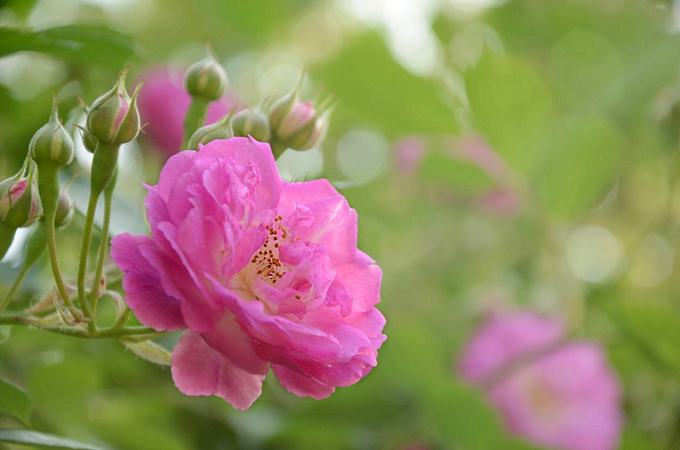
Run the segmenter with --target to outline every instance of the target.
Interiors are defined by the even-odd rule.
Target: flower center
[[[254,281],[254,277],[259,277],[264,281],[271,285],[275,285],[289,270],[285,265],[281,263],[279,249],[280,245],[289,238],[289,234],[282,226],[282,217],[277,215],[272,224],[265,226],[268,234],[265,242],[256,254],[252,258],[246,270],[251,275],[249,280]]]

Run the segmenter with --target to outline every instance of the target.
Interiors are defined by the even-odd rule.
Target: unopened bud
[[[214,124],[208,125],[198,129],[191,137],[189,141],[188,148],[191,149],[198,150],[199,144],[204,145],[214,140],[223,139],[228,139],[235,136],[232,127],[232,119],[234,115],[235,107],[225,116]]]
[[[324,102],[316,108],[311,101],[299,102],[299,92],[302,76],[295,89],[275,103],[269,111],[269,119],[273,144],[277,146],[297,150],[307,150],[321,143],[325,137],[328,130],[330,112],[328,108],[330,101]]]
[[[252,109],[246,109],[241,111],[234,116],[232,120],[232,127],[234,132],[234,136],[246,137],[249,136],[260,142],[268,142],[271,136],[271,128],[267,117],[260,108],[256,108]]]
[[[35,178],[35,164],[31,162],[28,168],[24,168],[16,175],[6,180],[0,182],[0,222],[11,228],[17,228],[30,226],[42,213],[42,208]]]
[[[226,71],[224,69],[215,58],[213,54],[208,50],[206,58],[192,65],[187,71],[185,75],[184,82],[185,88],[190,95],[194,97],[198,97],[210,101],[214,101],[220,99],[223,95],[226,89],[228,79]]]
[[[54,96],[52,110],[49,121],[35,133],[29,144],[29,152],[34,161],[38,163],[50,163],[58,167],[70,163],[74,156],[74,146],[72,138],[62,125],[58,115],[57,97]]]
[[[89,109],[87,117],[87,130],[89,134],[88,139],[92,145],[94,139],[110,144],[119,145],[132,141],[140,131],[140,119],[136,102],[142,82],[138,83],[131,98],[128,94],[125,85],[125,80],[127,73],[127,69],[121,73],[115,86],[109,91],[97,99]]]

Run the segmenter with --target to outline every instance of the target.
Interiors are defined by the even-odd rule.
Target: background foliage
[[[486,310],[527,306],[566,318],[574,338],[602,341],[625,389],[623,449],[679,448],[680,442],[680,275],[677,254],[680,250],[680,186],[678,182],[680,111],[680,9],[670,1],[615,0],[509,1],[502,4],[457,0],[344,1],[106,0],[0,0],[0,175],[7,176],[19,169],[32,134],[48,119],[51,94],[58,92],[63,118],[78,122],[77,96],[89,102],[112,85],[118,71],[130,63],[132,78],[159,64],[185,65],[201,58],[206,41],[225,64],[234,90],[243,101],[255,104],[262,95],[285,93],[303,66],[310,72],[305,93],[334,92],[338,99],[329,136],[321,149],[282,158],[282,172],[295,179],[325,176],[338,186],[360,214],[360,247],[376,259],[385,270],[382,309],[388,321],[378,367],[355,387],[340,389],[326,401],[299,399],[285,392],[272,376],[266,380],[263,397],[247,412],[238,412],[218,398],[186,398],[174,388],[168,369],[142,361],[116,341],[75,339],[17,327],[0,332],[0,428],[24,428],[65,437],[106,449],[396,449],[419,445],[437,449],[530,449],[529,444],[510,438],[480,392],[460,381],[454,363],[463,343]],[[141,228],[142,181],[155,182],[163,158],[144,137],[125,151],[114,232]],[[49,269],[45,259],[31,272],[13,309],[23,308],[48,291]],[[400,139],[416,135],[426,154],[412,173],[399,170]],[[75,273],[75,251],[83,221],[79,215],[60,236],[64,268]],[[14,251],[0,265],[0,295],[13,280],[21,253]],[[68,190],[77,201],[82,198],[85,178],[81,175]],[[87,158],[81,155],[69,169],[72,174],[86,174]],[[490,207],[493,194],[510,202]],[[170,348],[178,337],[169,335],[160,342]]]

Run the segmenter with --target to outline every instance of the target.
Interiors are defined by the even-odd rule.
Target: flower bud
[[[221,139],[228,139],[235,136],[232,127],[232,119],[234,115],[235,106],[228,114],[214,124],[208,125],[198,129],[191,137],[189,141],[188,148],[191,149],[198,150],[199,144],[204,145],[214,140]]]
[[[61,191],[60,194],[55,217],[55,227],[61,228],[67,225],[70,221],[73,216],[75,205],[65,191]]]
[[[30,142],[29,147],[29,151],[32,159],[38,163],[44,162],[53,164],[58,167],[70,163],[74,156],[74,146],[72,138],[62,125],[58,115],[57,99],[54,95],[53,100],[52,111],[48,122],[35,133]]]
[[[223,67],[219,64],[212,53],[209,50],[206,58],[192,65],[187,71],[184,78],[184,82],[185,88],[190,95],[194,97],[198,97],[210,101],[220,100],[226,89],[228,79],[227,74]]]
[[[14,176],[4,181],[0,182],[0,222],[11,228],[17,228],[30,226],[42,213],[42,208],[35,178],[35,165],[32,161],[28,170],[28,175],[25,176],[26,168],[22,168],[20,172]]]
[[[245,137],[250,136],[260,142],[267,142],[271,135],[271,129],[268,118],[258,107],[254,109],[246,109],[241,111],[234,116],[232,120],[232,128],[235,136]]]
[[[317,109],[311,101],[299,102],[299,92],[302,76],[296,88],[290,93],[274,103],[269,112],[269,119],[271,126],[272,140],[275,145],[296,150],[307,150],[322,142],[328,130],[330,112],[328,108],[330,101],[323,102]]]
[[[140,119],[136,103],[137,97],[143,82],[138,83],[131,98],[128,94],[125,85],[125,80],[127,73],[127,69],[121,73],[115,86],[109,91],[95,100],[88,112],[87,119],[87,131],[91,134],[87,137],[92,145],[94,139],[110,144],[119,145],[132,141],[140,131]]]

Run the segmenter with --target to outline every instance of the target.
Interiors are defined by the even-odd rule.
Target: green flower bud
[[[217,122],[198,129],[191,137],[187,148],[197,150],[199,149],[199,144],[204,145],[214,140],[221,139],[228,139],[234,136],[231,123],[235,109],[234,107],[229,113]]]
[[[70,221],[74,213],[75,205],[65,191],[61,191],[60,194],[55,217],[55,225],[57,228],[61,228],[67,225]]]
[[[138,83],[131,98],[128,94],[125,85],[125,80],[127,73],[127,69],[121,73],[115,86],[109,91],[97,99],[89,109],[87,117],[87,129],[89,133],[90,145],[96,140],[115,145],[119,145],[132,141],[140,131],[140,118],[136,103],[138,94],[143,82]]]
[[[330,111],[326,111],[319,117],[315,120],[315,124],[311,134],[300,134],[297,138],[301,141],[299,142],[295,141],[291,142],[290,148],[301,151],[310,149],[320,144],[325,138],[328,131],[330,120]]]
[[[316,107],[311,101],[299,102],[299,92],[303,76],[301,76],[295,89],[272,105],[268,115],[271,126],[271,138],[273,146],[280,148],[290,148],[296,150],[307,150],[321,143],[327,134],[330,115],[329,107],[331,99],[326,100]]]
[[[271,134],[271,129],[268,118],[258,107],[254,109],[245,109],[236,114],[232,120],[232,127],[234,132],[234,136],[240,136],[245,137],[250,136],[260,142],[265,142],[269,141]]]
[[[14,229],[32,225],[35,221],[42,213],[42,207],[39,196],[35,175],[35,164],[31,161],[28,168],[24,167],[18,174],[6,180],[0,182],[0,222],[9,227]]]
[[[227,74],[223,67],[219,64],[212,53],[208,50],[206,58],[192,65],[187,71],[184,78],[184,82],[185,88],[190,95],[194,97],[198,97],[210,101],[220,100],[226,89],[228,79]]]
[[[32,159],[38,163],[48,162],[53,164],[58,167],[70,163],[74,156],[74,146],[72,138],[62,125],[58,115],[57,99],[54,95],[52,110],[48,123],[39,129],[34,135],[29,144],[29,151]]]

